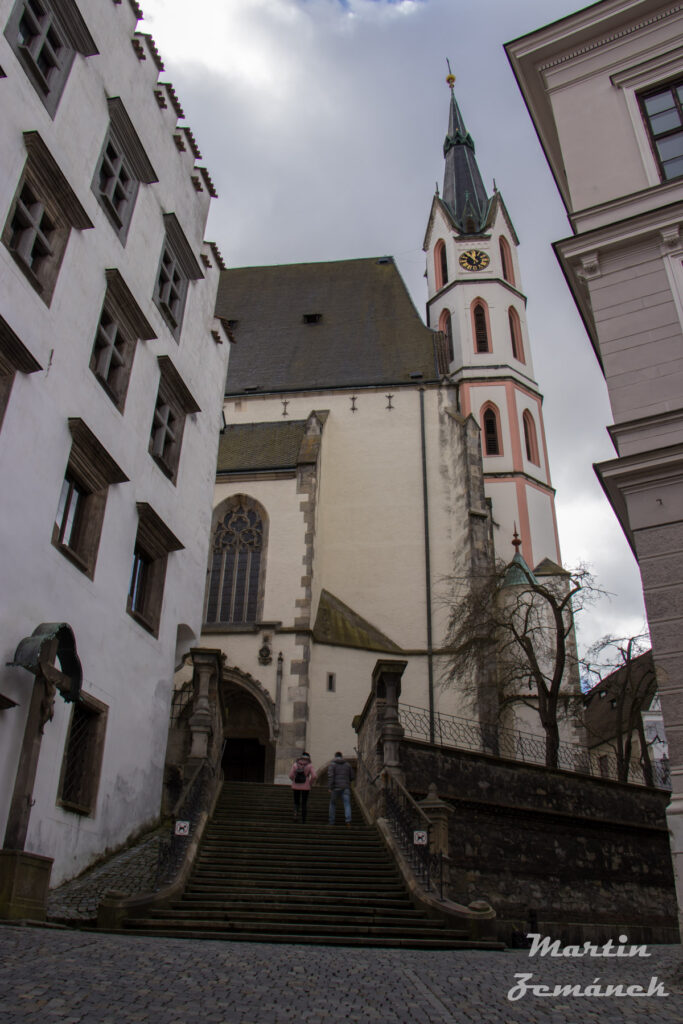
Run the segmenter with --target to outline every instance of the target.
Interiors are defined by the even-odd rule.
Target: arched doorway
[[[224,681],[223,690],[225,717],[224,735],[225,741],[221,767],[226,781],[263,783],[274,781],[275,745],[270,716],[264,707],[262,696],[250,692],[241,684],[228,679]]]

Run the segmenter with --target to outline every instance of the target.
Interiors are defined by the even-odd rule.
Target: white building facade
[[[22,851],[53,859],[52,885],[70,877],[153,821],[159,809],[174,667],[199,633],[228,337],[213,314],[221,254],[202,238],[213,187],[189,128],[177,125],[182,110],[151,37],[135,30],[141,13],[134,1],[1,0],[0,54],[3,117],[0,153],[0,470],[4,481],[0,520],[3,561],[0,585],[0,830],[5,837],[3,856]],[[80,699],[68,703],[59,693],[59,672],[74,679],[82,673]],[[53,624],[33,643],[41,648],[33,660],[16,649],[43,624]],[[41,710],[31,697],[44,687]],[[32,765],[29,749],[36,739],[39,749]]]
[[[680,912],[683,916],[683,387],[683,15],[679,6],[655,0],[605,0],[507,45],[507,51],[568,214],[573,235],[554,244],[607,383],[615,423],[608,428],[618,455],[595,468],[640,566],[659,690],[669,748],[673,794],[668,814]]]

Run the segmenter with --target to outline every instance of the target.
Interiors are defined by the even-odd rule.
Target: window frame
[[[128,482],[128,478],[81,419],[71,418],[68,423],[72,438],[71,450],[60,488],[60,493],[52,529],[51,541],[54,547],[91,580],[94,576],[109,487],[114,484]],[[68,540],[63,540],[68,524],[68,509],[72,506],[66,503],[74,493],[78,494]]]
[[[514,267],[511,248],[506,238],[501,235],[499,239],[499,245],[501,260],[502,275],[505,281],[516,288],[516,283],[514,271]]]
[[[49,115],[53,120],[66,85],[76,54],[88,57],[98,54],[96,45],[74,0],[16,0],[5,27],[4,35]],[[31,36],[31,41],[27,44],[22,38],[22,26],[28,18],[39,30]],[[40,65],[48,45],[53,59],[52,69],[45,75]],[[41,8],[42,15],[36,14],[35,7]],[[62,53],[58,56],[55,50],[55,43],[59,44],[56,49]]]
[[[153,293],[153,299],[173,337],[178,341],[180,336],[191,281],[200,279],[204,276],[187,239],[174,214],[165,214],[164,219],[166,232],[159,260]]]
[[[521,319],[515,307],[511,305],[508,309],[508,321],[510,333],[512,357],[524,365],[526,361],[525,358],[521,324]]]
[[[91,188],[121,243],[125,246],[140,186],[159,181],[148,156],[119,96],[107,99],[110,122],[95,168]],[[118,206],[112,195],[124,174],[127,178],[128,186],[125,197]],[[107,176],[107,188],[102,187],[103,169],[106,165],[112,170]]]
[[[169,553],[185,549],[183,545],[149,504],[139,501],[136,506],[138,514],[138,526],[133,551],[133,558],[126,602],[126,611],[140,626],[157,638],[160,628],[168,558]],[[144,578],[142,582],[135,569],[141,564],[145,565]]]
[[[81,692],[79,700],[73,704],[65,741],[57,793],[56,805],[71,813],[92,817],[96,811],[107,724],[108,706],[95,698]],[[79,716],[84,713],[88,715],[89,723],[85,751],[75,751],[73,745]],[[77,795],[69,789],[65,796],[65,789],[70,786],[69,777],[71,771],[77,769],[73,762],[77,757],[81,761]]]
[[[187,416],[201,411],[195,400],[168,356],[158,356],[160,376],[156,400],[153,413],[148,450],[154,461],[168,479],[175,485],[177,481],[185,424]],[[176,426],[173,431],[169,426],[170,418]]]
[[[443,309],[439,318],[439,329],[445,338],[446,344],[446,352],[449,366],[454,361],[455,357],[453,336],[452,317],[449,309]]]
[[[666,138],[681,137],[682,150],[678,159],[683,160],[683,101],[677,94],[677,89],[683,89],[683,73],[672,79],[642,89],[636,92],[636,99],[652,155],[654,159],[661,183],[666,183],[678,180],[683,176],[683,169],[677,174],[670,177],[665,173],[664,161],[659,152],[657,142]],[[680,125],[656,137],[651,122],[651,116],[646,109],[646,101],[664,92],[670,92],[674,100],[674,108],[680,117]]]
[[[488,402],[482,407],[480,415],[481,432],[483,440],[482,453],[485,458],[492,457],[501,457],[504,453],[502,437],[500,413],[497,407],[492,402]],[[490,436],[488,430],[487,423],[492,416],[495,429],[495,440],[497,451],[489,451],[489,444]]]
[[[524,409],[522,415],[522,419],[525,453],[528,462],[539,468],[541,467],[540,454],[536,424],[533,415],[529,409]]]
[[[0,429],[3,422],[5,413],[8,406],[15,377],[17,372],[30,374],[42,369],[41,365],[26,347],[2,315],[0,315]]]
[[[269,523],[267,512],[260,502],[244,494],[233,494],[214,509],[207,574],[207,583],[204,607],[204,625],[209,630],[252,628],[261,621],[265,589],[266,557],[268,543]],[[255,512],[259,521],[259,533],[258,562],[254,586],[250,602],[252,561],[248,565],[249,573],[245,569],[242,599],[243,615],[238,619],[234,617],[236,585],[239,569],[236,558],[228,577],[226,570],[226,552],[231,546],[226,544],[216,548],[218,531],[227,532],[226,521],[229,515],[241,512]],[[226,602],[226,583],[229,583],[230,616],[226,618],[220,618]],[[214,618],[209,619],[211,604],[215,604]],[[254,608],[253,617],[249,615],[250,604]],[[214,588],[214,577],[217,581]]]
[[[117,269],[107,269],[105,273],[107,287],[96,330],[89,365],[93,375],[120,413],[123,413],[138,340],[153,340],[156,336]],[[116,345],[116,339],[121,338],[119,371],[115,380],[111,379],[116,370],[112,374],[110,362],[106,374],[101,372],[100,359],[105,345],[97,345],[103,333],[107,340],[106,345]],[[105,317],[109,319],[109,326],[114,328],[115,339],[113,343],[102,322]]]
[[[448,282],[448,263],[445,241],[439,237],[434,248],[434,269],[436,290],[443,288]]]
[[[491,331],[488,307],[487,303],[479,296],[472,301],[470,308],[472,328],[473,344],[475,354],[479,355],[492,353],[492,348]],[[479,307],[482,311],[483,319],[483,327],[486,344],[486,348],[481,347],[480,342],[479,326],[477,322],[477,310]]]
[[[15,263],[46,304],[50,305],[72,228],[83,230],[93,228],[92,223],[38,132],[24,132],[24,141],[27,151],[27,157],[1,236]],[[51,224],[51,237],[45,241],[49,252],[41,257],[44,261],[36,269],[33,259],[27,259],[27,234],[31,237],[31,255],[37,237],[40,233],[43,216],[49,217]],[[42,212],[39,219],[37,212],[28,213],[23,197],[28,191]],[[28,221],[17,234],[16,221],[18,217]]]

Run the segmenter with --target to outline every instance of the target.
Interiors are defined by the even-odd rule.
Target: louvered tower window
[[[475,348],[478,353],[490,352],[489,338],[486,313],[482,303],[477,303],[474,308],[473,313],[475,337]]]
[[[484,446],[486,456],[501,455],[501,449],[498,424],[498,418],[494,409],[489,407],[484,411],[482,419],[483,424]]]
[[[264,535],[264,521],[261,513],[254,503],[244,500],[233,503],[219,521],[215,529],[211,559],[206,618],[206,623],[248,624],[257,621]]]

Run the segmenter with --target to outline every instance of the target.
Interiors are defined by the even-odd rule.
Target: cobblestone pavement
[[[437,952],[382,950],[161,939],[6,925],[0,927],[0,1020],[5,1024],[34,1021],[43,1024],[285,1024],[469,1024],[638,1024],[679,1024],[683,1018],[683,962],[681,946],[652,946],[649,959],[570,959],[530,958],[527,951],[485,952],[479,951]],[[534,974],[528,984],[588,986],[593,983],[649,986],[654,975],[670,995],[645,997],[541,996],[528,992],[518,1001],[509,1001],[506,994],[519,982],[514,974]]]
[[[113,890],[128,895],[154,891],[160,838],[168,833],[168,828],[155,830],[143,837],[132,847],[109,858],[106,862],[89,870],[76,879],[66,882],[49,892],[47,907],[48,918],[53,921],[70,922],[96,921],[97,907],[106,891]]]

